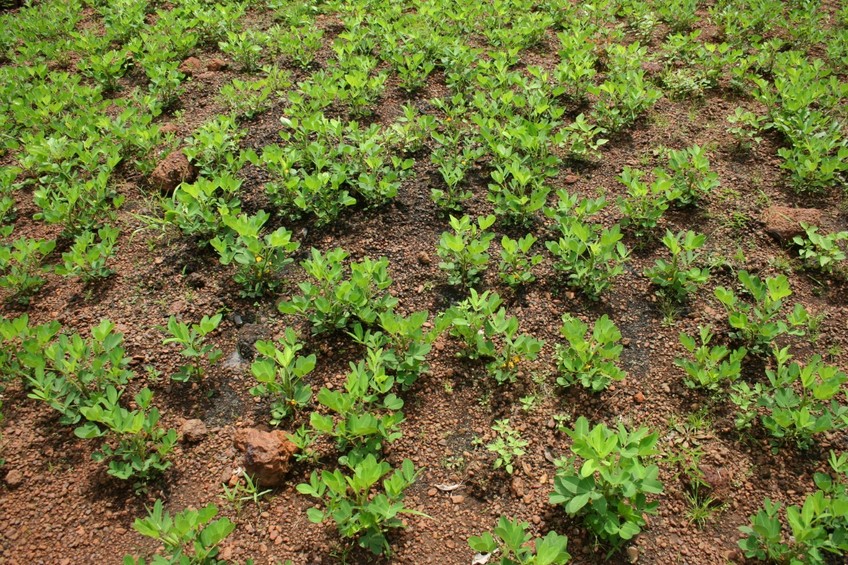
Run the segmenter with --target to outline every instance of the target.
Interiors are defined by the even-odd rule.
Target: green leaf
[[[492,536],[488,531],[480,536],[473,536],[468,539],[468,544],[471,549],[480,553],[490,553],[497,549],[497,544]]]
[[[311,523],[319,523],[323,522],[325,518],[325,513],[315,508],[308,508],[307,511],[307,516]]]

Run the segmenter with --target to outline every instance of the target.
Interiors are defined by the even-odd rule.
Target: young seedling
[[[492,427],[492,431],[497,435],[494,441],[486,445],[486,449],[497,454],[494,464],[495,469],[503,468],[509,475],[513,474],[515,460],[525,454],[525,448],[529,445],[528,441],[521,438],[519,432],[509,425],[509,419],[496,420]]]
[[[675,200],[685,206],[694,205],[720,185],[717,173],[711,171],[709,160],[704,150],[698,144],[682,150],[668,150],[668,163],[676,197]]]
[[[439,263],[439,267],[448,272],[448,283],[466,289],[471,287],[478,283],[488,264],[489,258],[488,250],[495,234],[485,231],[493,225],[496,219],[494,215],[480,217],[475,225],[467,215],[457,218],[451,215],[450,224],[455,233],[443,232],[437,250],[438,256],[444,260]]]
[[[585,221],[587,217],[601,211],[606,205],[606,201],[603,197],[596,199],[580,199],[562,190],[558,192],[559,204],[557,208],[547,208],[545,214],[556,221],[555,227],[559,232],[559,239],[547,241],[545,245],[555,258],[554,267],[565,275],[567,284],[578,288],[593,300],[599,299],[601,294],[609,288],[616,277],[624,272],[624,264],[628,259],[629,253],[622,241],[623,235],[618,224],[608,228]]]
[[[732,384],[739,379],[741,370],[741,363],[747,353],[744,347],[730,351],[726,346],[709,346],[713,336],[710,327],[699,327],[700,346],[696,344],[695,338],[685,333],[679,334],[679,340],[684,347],[694,358],[693,360],[680,358],[675,360],[675,364],[683,369],[688,377],[683,380],[688,388],[702,388],[716,393],[726,384]]]
[[[643,428],[630,432],[620,423],[614,431],[602,423],[590,429],[588,420],[581,416],[575,423],[573,430],[565,430],[572,439],[571,451],[573,455],[558,463],[559,468],[550,499],[551,504],[562,504],[569,515],[581,515],[586,525],[593,534],[617,548],[638,534],[646,523],[645,515],[656,514],[658,502],[647,502],[647,495],[663,493],[663,484],[658,480],[659,468],[655,465],[645,465],[644,459],[656,454],[655,445],[659,435]]]
[[[761,418],[764,427],[778,440],[792,440],[801,448],[810,448],[816,436],[845,428],[848,424],[848,409],[836,399],[844,394],[843,386],[848,376],[835,366],[823,364],[820,355],[814,355],[803,366],[796,362],[788,363],[791,358],[787,348],[773,350],[778,365],[774,370],[768,369],[766,373],[770,387],[760,398],[758,404],[768,411]]]
[[[161,542],[169,559],[165,563],[213,565],[218,563],[219,544],[235,529],[235,524],[227,518],[222,518],[212,521],[218,512],[218,508],[211,504],[199,510],[187,509],[173,516],[164,511],[162,501],[157,499],[152,510],[148,510],[148,517],[134,520],[133,527],[138,533]],[[145,565],[145,560],[128,555],[124,557],[123,565]],[[155,557],[150,563],[154,565],[161,562]]]
[[[212,367],[221,357],[224,352],[210,344],[205,343],[206,336],[217,329],[222,319],[222,314],[217,314],[211,317],[205,315],[199,323],[190,325],[179,321],[174,316],[170,317],[167,326],[167,330],[171,337],[164,339],[163,344],[175,343],[182,346],[181,355],[191,360],[191,364],[182,366],[178,372],[171,376],[171,379],[177,382],[186,382],[193,379],[202,379],[206,373],[207,368],[203,366]]]
[[[7,296],[7,300],[13,300],[24,305],[29,304],[31,297],[39,291],[46,281],[40,274],[42,270],[41,264],[45,256],[51,253],[55,247],[55,241],[23,238],[13,240],[12,245],[0,245],[0,288],[12,290],[11,295]],[[8,235],[12,232],[10,227],[4,235]]]
[[[568,562],[571,558],[570,554],[566,551],[568,539],[565,535],[560,535],[553,531],[549,532],[544,538],[534,538],[528,531],[529,524],[501,516],[493,533],[486,532],[479,536],[473,536],[468,539],[469,547],[483,556],[496,559],[488,562],[494,565],[562,565]]]
[[[841,242],[848,240],[848,231],[838,232],[825,235],[818,233],[819,228],[802,222],[801,226],[806,234],[793,237],[793,242],[798,248],[798,253],[804,264],[810,268],[820,271],[826,274],[834,274],[842,270],[846,255]]]
[[[700,255],[696,252],[704,245],[707,237],[703,234],[697,234],[693,231],[681,232],[675,235],[671,231],[667,230],[662,242],[671,254],[671,261],[657,259],[653,267],[646,269],[645,274],[658,289],[660,295],[667,300],[674,302],[682,302],[690,294],[694,292],[709,279],[710,272],[708,268],[699,268],[694,265]]]
[[[556,351],[557,365],[560,375],[557,379],[558,384],[567,387],[579,382],[584,387],[596,392],[606,389],[611,382],[625,379],[626,373],[616,365],[623,348],[620,344],[621,334],[615,324],[605,314],[596,321],[591,334],[587,338],[588,324],[569,314],[564,314],[562,318],[563,324],[561,332],[567,341],[567,345],[557,344]]]
[[[251,364],[252,374],[260,384],[250,389],[250,393],[255,396],[272,396],[271,415],[271,425],[277,426],[285,418],[308,404],[312,396],[312,388],[301,380],[314,369],[317,357],[313,354],[306,356],[296,355],[304,347],[298,340],[298,336],[291,328],[287,328],[284,336],[277,343],[259,340],[255,343],[256,351],[264,357]]]
[[[130,360],[126,355],[123,346],[123,335],[115,332],[115,324],[106,319],[91,329],[91,339],[87,340],[78,334],[63,334],[48,343],[52,335],[47,331],[40,337],[41,329],[36,332],[35,341],[30,341],[26,357],[22,359],[31,371],[28,381],[32,388],[28,397],[45,402],[60,413],[60,423],[67,425],[77,424],[82,419],[81,408],[97,405],[111,387],[121,391],[134,374],[127,368]],[[29,349],[35,344],[42,345],[41,350]]]
[[[618,205],[623,216],[622,226],[626,228],[632,227],[633,234],[639,238],[647,236],[653,238],[652,231],[668,208],[673,197],[673,187],[671,179],[661,171],[655,171],[654,181],[649,184],[641,179],[645,176],[645,172],[625,166],[617,180],[627,188],[627,198],[619,198]]]
[[[392,311],[398,302],[388,291],[393,279],[388,274],[389,261],[385,258],[374,260],[367,256],[358,262],[350,262],[348,270],[344,264],[349,254],[339,247],[324,254],[313,248],[309,259],[304,260],[301,265],[314,282],[305,280],[298,285],[302,294],[293,296],[289,302],[279,302],[278,308],[281,313],[304,316],[311,323],[315,334],[344,328],[356,321],[366,324],[374,324],[380,314]],[[349,277],[345,277],[345,270],[350,271]]]
[[[92,454],[92,459],[99,461],[108,460],[108,474],[123,480],[137,479],[137,488],[142,488],[147,481],[168,469],[172,465],[166,458],[176,445],[177,435],[174,429],[166,430],[159,426],[160,415],[157,408],[151,407],[152,393],[149,389],[145,388],[135,395],[134,399],[137,409],[131,411],[119,405],[120,392],[110,385],[94,405],[80,407],[80,412],[85,419],[84,423],[75,429],[76,436],[85,439],[108,436],[113,436],[117,443],[115,447],[113,442],[104,443],[101,450]]]
[[[379,461],[370,453],[362,460],[347,465],[352,474],[344,474],[341,470],[313,472],[308,483],[299,484],[296,489],[302,494],[321,500],[326,509],[310,508],[307,512],[309,520],[314,523],[321,523],[331,517],[335,523],[341,536],[356,543],[376,555],[392,553],[387,537],[390,530],[405,527],[399,516],[405,514],[422,514],[405,507],[402,501],[405,492],[415,481],[418,475],[411,461],[405,459],[400,468],[395,470],[385,461]]]
[[[716,287],[715,295],[727,310],[729,324],[733,330],[730,335],[737,339],[753,353],[763,353],[770,350],[775,339],[782,335],[804,335],[805,329],[809,322],[809,314],[802,304],[796,304],[792,312],[785,319],[781,319],[780,314],[784,300],[792,294],[787,278],[783,275],[768,278],[764,281],[744,270],[739,270],[738,277],[744,288],[754,300],[754,304],[750,305],[741,301],[734,292],[723,287]]]
[[[85,284],[111,276],[115,272],[106,266],[106,261],[113,256],[115,242],[119,233],[118,228],[104,227],[97,232],[87,231],[78,236],[69,251],[62,254],[62,264],[57,266],[56,273],[65,276],[76,276]],[[99,237],[100,242],[95,244],[95,236]]]
[[[517,240],[513,240],[506,236],[501,239],[501,261],[499,267],[499,275],[502,281],[514,289],[530,283],[535,280],[535,276],[532,272],[532,268],[542,262],[543,258],[540,254],[530,255],[531,249],[537,240],[531,233]]]
[[[806,497],[802,506],[792,505],[786,508],[786,521],[789,527],[789,535],[784,535],[784,529],[779,515],[782,504],[766,498],[761,509],[750,517],[750,524],[738,528],[745,537],[737,543],[747,558],[774,562],[825,563],[829,555],[844,556],[847,549],[843,533],[848,525],[844,509],[848,501],[848,488],[846,478],[848,467],[848,456],[831,451],[829,461],[833,474],[817,473],[813,477],[818,490]]]
[[[278,289],[283,282],[275,277],[284,267],[293,261],[290,255],[300,247],[299,243],[291,240],[292,233],[283,227],[263,236],[259,234],[271,215],[261,210],[254,217],[243,214],[236,216],[223,212],[221,216],[222,223],[232,231],[222,237],[217,236],[209,242],[219,254],[221,263],[225,265],[235,262],[238,267],[234,280],[242,286],[241,296],[256,298]]]

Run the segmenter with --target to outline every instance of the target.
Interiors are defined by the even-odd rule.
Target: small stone
[[[10,489],[14,489],[20,486],[24,481],[24,477],[22,472],[16,469],[11,469],[13,470],[8,471],[5,478],[5,482]]]
[[[723,553],[727,561],[733,563],[741,562],[743,560],[743,556],[739,550],[730,550]]]
[[[188,443],[195,443],[199,442],[208,434],[208,430],[204,422],[198,419],[189,419],[183,423],[180,429],[180,434],[183,442]]]
[[[634,395],[634,399],[636,403],[641,404],[645,401],[645,397],[644,395],[641,391],[639,392],[638,392]]]
[[[168,313],[171,315],[178,315],[182,313],[186,310],[188,306],[186,302],[182,300],[176,300],[169,306]]]
[[[639,557],[639,552],[638,548],[634,546],[631,546],[627,548],[626,552],[629,563],[634,564],[638,561]]]
[[[534,523],[532,524],[538,525],[541,523],[542,519],[539,515],[534,515],[531,519],[531,521]]]
[[[451,494],[450,499],[453,504],[459,504],[463,502],[465,497],[462,495],[452,495]]]
[[[420,265],[429,265],[431,264],[431,260],[430,255],[423,251],[420,251],[417,256],[417,260]]]
[[[524,481],[520,477],[514,476],[511,483],[511,491],[517,498],[521,498],[525,496],[525,492]]]
[[[433,497],[437,495],[438,491],[436,488],[430,488],[427,492],[427,493],[429,497]]]
[[[574,184],[579,180],[579,176],[573,174],[569,174],[564,178],[564,182],[567,184]]]

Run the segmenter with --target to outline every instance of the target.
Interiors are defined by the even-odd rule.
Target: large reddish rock
[[[212,72],[216,72],[228,69],[228,63],[222,59],[216,58],[212,58],[207,64],[207,70]]]
[[[699,468],[701,475],[701,488],[705,489],[699,494],[708,495],[718,503],[728,502],[732,499],[733,495],[732,481],[733,477],[730,473],[719,466],[707,464],[700,464]]]
[[[191,182],[195,180],[197,176],[197,169],[192,165],[181,151],[178,150],[171,153],[161,162],[156,167],[151,174],[150,179],[150,183],[164,193],[169,195],[181,182]]]
[[[244,454],[244,469],[260,486],[273,487],[281,485],[286,474],[290,468],[292,456],[297,452],[297,446],[288,440],[284,432],[277,430],[267,432],[252,428],[242,428],[235,431],[234,442],[235,447]]]
[[[822,214],[821,210],[810,208],[793,208],[781,206],[770,206],[763,212],[762,219],[766,233],[780,240],[785,241],[791,240],[795,236],[804,233],[804,231],[800,224],[804,223],[812,225],[821,225],[822,218]]]
[[[179,71],[189,77],[197,75],[205,70],[205,66],[198,58],[194,57],[189,57],[182,62],[179,67]]]

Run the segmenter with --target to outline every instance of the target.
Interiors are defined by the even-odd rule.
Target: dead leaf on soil
[[[492,553],[481,554],[483,553],[478,553],[473,556],[472,560],[471,565],[486,565],[491,557]]]
[[[454,484],[435,484],[434,486],[438,489],[444,492],[451,492],[460,488],[463,486],[463,483],[456,483]]]

